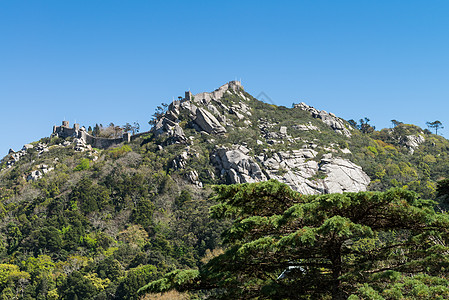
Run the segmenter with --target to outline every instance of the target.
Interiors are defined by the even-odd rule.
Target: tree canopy
[[[446,278],[449,265],[447,241],[449,237],[449,219],[446,214],[435,212],[433,201],[418,198],[416,193],[403,189],[393,189],[386,192],[366,192],[305,196],[291,190],[287,185],[271,180],[266,182],[226,186],[217,186],[215,199],[221,203],[211,208],[211,215],[216,218],[230,218],[234,220],[232,226],[223,232],[223,237],[228,246],[224,254],[219,255],[197,270],[177,270],[143,287],[141,291],[162,292],[171,289],[184,290],[209,290],[211,298],[238,299],[314,299],[319,298],[350,299],[400,299],[407,295],[416,295],[422,298],[449,297],[449,282]]]
[[[435,130],[435,134],[438,134],[438,130],[444,128],[443,124],[438,120],[431,122],[426,122],[427,126],[430,128]]]
[[[375,126],[372,126],[369,124],[370,120],[369,118],[365,117],[364,118],[359,120],[359,123],[358,123],[352,119],[347,121],[349,122],[348,123],[355,128],[359,130],[363,133],[366,134],[373,133],[375,130]]]

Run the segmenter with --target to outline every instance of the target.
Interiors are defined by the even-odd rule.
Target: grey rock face
[[[229,113],[236,115],[239,120],[241,120],[245,118],[245,116],[239,113],[239,111],[235,108],[231,108],[229,111]]]
[[[422,135],[409,135],[405,137],[405,138],[402,142],[402,144],[406,146],[409,150],[410,154],[413,154],[416,148],[418,148],[420,144],[422,144],[425,140],[424,136]]]
[[[27,151],[28,149],[32,149],[35,147],[33,145],[29,144],[25,144],[22,149],[23,150]]]
[[[345,124],[343,120],[337,117],[333,114],[327,112],[323,110],[320,111],[313,107],[308,105],[303,102],[294,105],[294,107],[308,112],[311,113],[312,117],[320,119],[327,125],[333,129],[336,133],[342,134],[348,137],[352,136],[351,135],[351,133],[345,126]]]
[[[226,130],[214,116],[210,113],[204,109],[200,108],[197,108],[196,113],[196,117],[194,121],[200,128],[208,133],[217,134],[221,134],[226,133]]]
[[[179,125],[179,121],[178,117],[181,112],[187,113],[193,122],[193,126],[196,130],[205,132],[209,134],[221,134],[226,133],[226,129],[221,124],[219,120],[211,113],[205,109],[197,106],[190,101],[184,101],[182,102],[174,102],[170,105],[168,110],[165,114],[156,124],[152,129],[156,136],[166,134],[172,137],[175,143],[186,143],[187,140],[183,130]],[[207,108],[216,114],[220,117],[218,109],[212,104],[208,104]],[[224,115],[221,121],[225,120]]]
[[[209,111],[211,111],[213,115],[218,116],[220,115],[220,113],[216,107],[212,104],[209,104],[207,107]]]
[[[360,167],[347,160],[339,158],[334,158],[329,154],[325,155],[320,161],[312,160],[317,154],[316,150],[308,149],[300,149],[286,152],[273,153],[272,157],[259,156],[258,158],[267,174],[269,179],[276,179],[287,184],[293,189],[303,194],[339,193],[344,192],[350,192],[365,191],[370,181],[369,177],[366,174]]]
[[[267,180],[266,176],[262,172],[260,166],[249,156],[242,152],[242,149],[234,149],[230,150],[225,148],[220,148],[211,156],[211,161],[219,168],[221,175],[225,177],[229,183],[233,184],[238,183],[255,182]]]
[[[280,129],[280,133],[283,135],[287,135],[287,127],[285,126],[281,126]]]
[[[319,150],[332,151],[333,149],[322,148],[313,150],[318,147],[313,141],[305,145],[306,148],[287,151],[271,152],[267,149],[264,153],[254,157],[250,155],[251,151],[242,145],[235,145],[231,147],[218,147],[209,158],[216,167],[218,173],[229,184],[265,181],[272,178],[288,184],[291,188],[304,194],[315,194],[366,190],[370,180],[360,167],[347,160],[327,154],[323,157],[316,157]],[[242,88],[239,82],[231,82],[210,93],[201,93],[172,103],[165,114],[152,129],[156,135],[166,134],[191,144],[195,140],[192,136],[187,138],[179,124],[181,116],[188,116],[188,124],[203,135],[210,135],[210,141],[214,140],[213,136],[227,133],[225,126],[230,130],[237,125],[233,122],[237,119],[244,121],[252,114],[248,101],[240,89]],[[282,126],[268,119],[259,119],[257,124],[261,133],[261,137],[268,144],[281,144],[290,143],[294,145],[296,141],[288,134],[291,129],[304,131],[315,130],[320,130],[310,122],[296,125],[290,127]],[[325,111],[320,111],[303,103],[294,106],[310,113],[312,117],[317,118],[338,133],[350,137],[351,133],[344,121],[332,114]],[[196,154],[187,148],[170,163],[173,169],[188,169],[189,157]],[[197,171],[192,170],[185,173],[186,179],[197,186],[202,186]],[[241,101],[237,103],[224,103],[220,100],[227,93],[240,95]],[[257,144],[265,144],[258,140]]]
[[[27,181],[35,181],[41,178],[43,174],[44,173],[42,173],[38,170],[31,172],[31,174],[27,176]]]
[[[179,106],[180,110],[184,110],[188,111],[191,118],[194,118],[196,116],[197,106],[190,101],[184,101],[186,102],[182,102]]]
[[[24,150],[20,150],[20,151],[14,153],[10,153],[9,159],[7,163],[7,168],[10,168],[17,162],[21,159],[21,157],[25,156],[28,153]]]
[[[186,151],[184,151],[173,159],[170,164],[170,167],[176,170],[183,169],[185,169],[188,165],[189,155],[188,151],[188,147],[187,146]],[[195,170],[191,170],[185,174],[185,178],[191,183],[195,185],[200,188],[203,187],[203,183],[200,181],[198,172]]]
[[[34,149],[36,150],[38,155],[40,156],[44,153],[49,151],[48,146],[47,144],[39,143],[35,146],[28,144],[24,145],[20,151],[14,152],[14,150],[10,149],[8,154],[9,154],[8,160],[6,163],[6,168],[10,168],[24,156],[28,154],[28,150],[30,149]]]
[[[80,138],[75,138],[73,142],[74,148],[75,151],[80,152],[88,151],[92,151],[92,146],[86,143],[84,139]]]
[[[49,151],[48,146],[47,144],[40,143],[39,142],[35,148],[37,152],[38,150],[38,154],[41,155],[44,153]]]
[[[203,186],[202,182],[199,180],[199,176],[197,171],[195,170],[193,170],[189,172],[185,175],[190,182],[198,187],[202,188]]]
[[[333,193],[352,192],[365,191],[371,179],[363,171],[361,167],[347,160],[339,158],[327,158],[322,160],[319,170],[323,172],[327,175],[322,182],[325,193]]]
[[[236,147],[235,149],[220,148],[212,155],[211,160],[217,167],[222,175],[227,179],[228,183],[260,182],[269,179],[276,179],[287,184],[293,189],[301,193],[308,194],[335,193],[365,191],[370,181],[369,177],[366,174],[360,167],[347,160],[340,158],[333,158],[329,153],[318,162],[312,159],[318,154],[314,149],[303,149],[274,153],[268,157],[263,155],[259,156],[254,159],[246,154]],[[261,167],[256,163],[256,159],[260,163]]]
[[[178,125],[178,123],[166,117],[162,117],[156,124],[153,128],[152,130],[154,133],[156,137],[162,135],[166,134],[170,137],[169,142],[172,143],[185,143],[187,140],[184,133],[183,129]],[[174,114],[167,114],[171,117],[174,117]]]
[[[171,167],[176,170],[180,169],[184,169],[187,165],[188,155],[187,151],[183,151],[181,154],[176,157],[175,158],[171,163]]]
[[[226,94],[233,92],[238,94],[243,99],[247,99],[241,91],[242,87],[241,83],[237,81],[232,81],[209,93],[200,93],[192,97],[187,97],[179,101],[175,101],[168,106],[168,110],[152,129],[157,135],[167,134],[175,136],[183,140],[184,134],[181,128],[176,125],[179,121],[179,114],[188,115],[192,122],[191,125],[198,131],[203,131],[209,134],[223,134],[227,132],[225,126],[234,126],[229,121],[225,114],[220,113],[219,109],[223,110],[227,113],[235,115],[241,120],[245,119],[245,115],[251,115],[250,108],[247,104],[241,103],[228,107],[219,100]],[[246,124],[252,124],[249,120]]]
[[[270,179],[275,179],[288,185],[293,189],[304,194],[318,194],[322,192],[316,182],[313,182],[310,178],[316,174],[319,167],[317,162],[309,159],[316,157],[317,151],[310,149],[300,149],[287,152],[272,153],[271,157],[263,156],[259,156],[258,159],[261,163],[269,178]]]
[[[27,181],[35,181],[43,177],[43,175],[53,170],[54,170],[54,168],[44,164],[37,166],[37,170],[32,171],[27,177]]]
[[[306,131],[315,130],[319,131],[319,128],[309,123],[309,124],[302,125],[304,124],[293,125],[292,127],[297,130]]]

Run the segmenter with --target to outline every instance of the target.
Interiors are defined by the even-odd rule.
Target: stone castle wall
[[[84,128],[80,128],[80,124],[75,123],[73,127],[69,127],[69,121],[62,121],[62,126],[53,126],[53,132],[52,136],[58,136],[62,138],[73,137],[82,139],[88,144],[95,148],[105,149],[111,146],[119,144],[123,142],[128,142],[133,141],[139,137],[146,134],[150,133],[152,131],[143,132],[132,135],[129,133],[124,133],[122,137],[116,138],[107,138],[97,137],[93,136],[87,132]],[[205,93],[199,94],[207,98],[210,98],[210,95],[215,96],[221,96],[224,92],[222,91],[229,87],[235,89],[241,86],[241,82],[233,81],[226,84],[215,91],[211,93]],[[189,101],[193,100],[192,92],[186,90],[185,97],[181,100],[175,100],[169,105],[178,105],[185,101]]]
[[[209,92],[204,92],[197,94],[193,96],[195,102],[200,102],[204,104],[209,104],[209,102],[213,99],[218,99],[222,98],[225,93],[230,89],[237,92],[238,91],[243,88],[243,87],[240,81],[231,81],[227,83],[219,87],[219,88],[212,92],[208,93]],[[191,93],[189,97],[192,97]],[[187,98],[187,93],[186,96]]]
[[[148,134],[152,131],[147,131],[145,132],[137,133],[133,135],[130,136],[130,141],[133,141],[142,136],[146,134]]]
[[[145,132],[133,135],[127,132],[122,135],[122,137],[114,138],[109,138],[97,137],[93,136],[87,132],[84,128],[80,128],[79,124],[75,123],[73,128],[70,128],[68,121],[63,121],[62,126],[53,126],[53,136],[57,136],[63,138],[71,137],[83,139],[85,142],[95,148],[105,149],[111,146],[119,144],[123,142],[129,142],[144,134],[148,133],[150,132]]]

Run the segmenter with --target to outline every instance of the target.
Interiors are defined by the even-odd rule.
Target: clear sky
[[[46,1],[0,0],[0,98],[1,102],[0,133],[0,156],[6,155],[9,148],[17,150],[24,144],[50,135],[54,124],[59,125],[63,119],[89,126],[96,123],[121,125],[138,121],[144,131],[149,129],[147,122],[158,104],[170,101],[189,89],[194,93],[213,90],[228,81],[241,78],[246,90],[255,96],[264,91],[275,104],[288,106],[303,101],[317,108],[332,112],[345,119],[358,119],[367,116],[377,128],[389,127],[391,119],[426,127],[425,121],[439,120],[448,128],[442,130],[443,135],[449,137],[449,0],[322,1],[138,1],[62,0]]]

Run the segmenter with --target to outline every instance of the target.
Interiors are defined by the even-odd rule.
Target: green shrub
[[[74,171],[81,171],[86,170],[90,168],[90,160],[86,158],[82,159],[80,163],[74,168]]]
[[[123,145],[123,146],[111,149],[109,152],[111,156],[111,157],[116,158],[123,156],[125,153],[133,151],[129,145]]]
[[[137,204],[135,209],[133,211],[131,217],[131,219],[134,223],[142,225],[145,228],[149,228],[152,224],[152,218],[154,210],[154,205],[150,200],[146,199],[141,199]]]

